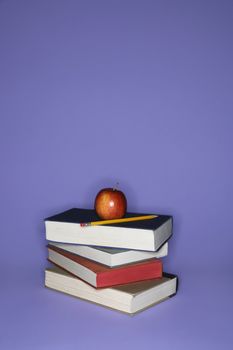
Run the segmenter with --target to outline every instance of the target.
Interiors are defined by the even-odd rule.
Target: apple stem
[[[117,189],[119,185],[119,183],[117,181],[115,187],[113,187],[113,191],[117,190]]]

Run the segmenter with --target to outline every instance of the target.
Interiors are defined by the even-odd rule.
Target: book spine
[[[127,268],[115,270],[108,272],[102,272],[97,274],[96,284],[97,288],[110,287],[116,285],[124,284],[157,278],[161,278],[163,272],[162,263],[160,260],[156,260],[148,264],[144,264],[135,266],[131,266]]]

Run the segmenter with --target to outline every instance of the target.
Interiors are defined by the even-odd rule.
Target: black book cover
[[[68,210],[50,217],[46,218],[45,221],[63,222],[70,223],[85,223],[95,221],[99,221],[100,219],[96,213],[95,210],[91,209],[72,208]],[[153,219],[145,220],[113,224],[105,225],[108,226],[114,226],[121,227],[138,229],[155,230],[157,229],[166,222],[171,219],[172,221],[172,216],[166,215],[161,215],[152,213],[148,214],[142,213],[126,213],[125,218],[146,215],[159,215]]]

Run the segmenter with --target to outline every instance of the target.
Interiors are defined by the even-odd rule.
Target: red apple
[[[122,218],[125,215],[127,207],[127,201],[125,196],[123,192],[113,188],[105,188],[101,190],[100,190],[95,199],[95,208],[96,212],[100,218],[106,220]]]

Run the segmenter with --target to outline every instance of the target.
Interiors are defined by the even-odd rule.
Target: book
[[[141,251],[131,250],[116,248],[108,248],[92,246],[88,246],[73,244],[67,244],[51,242],[48,245],[57,247],[64,250],[78,255],[111,267],[120,266],[131,263],[137,262],[154,258],[160,258],[166,256],[168,253],[168,243],[166,243],[156,252]]]
[[[45,286],[48,288],[88,301],[113,309],[129,314],[134,314],[144,310],[175,295],[177,291],[178,279],[175,275],[163,273],[163,278],[151,280],[127,284],[126,285],[116,286],[110,288],[96,289],[83,281],[56,267],[52,268],[46,269],[45,274]]]
[[[64,243],[69,243],[107,247],[129,249],[149,251],[156,251],[169,239],[172,234],[172,216],[155,214],[159,216],[149,220],[129,222],[107,225],[81,227],[80,224],[88,222],[97,221],[98,217],[94,210],[74,208],[45,219],[46,240]],[[147,214],[131,213],[127,213],[125,217],[130,217],[143,215]]]
[[[158,259],[152,259],[142,262],[125,265],[122,267],[118,267],[110,268],[106,266],[79,256],[56,247],[48,246],[48,260],[58,266],[69,272],[97,288],[100,288],[129,283],[137,281],[145,280],[162,277],[162,262]]]

